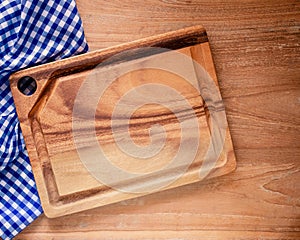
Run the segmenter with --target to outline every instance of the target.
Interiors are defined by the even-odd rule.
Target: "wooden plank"
[[[235,169],[235,159],[232,143],[220,94],[217,85],[217,81],[205,31],[201,26],[197,26],[148,38],[64,60],[17,72],[11,76],[11,86],[17,110],[44,211],[48,217],[56,217],[100,206],[199,181],[203,179],[223,175]],[[18,88],[23,78],[29,76],[36,80],[37,91],[29,97]],[[160,124],[164,131],[155,130],[150,139],[149,132],[153,125]],[[200,65],[192,61],[193,57],[201,60]],[[169,50],[162,51],[166,46]],[[214,79],[209,78],[210,72]]]
[[[249,232],[227,231],[157,231],[130,231],[130,236],[127,231],[92,231],[90,232],[84,233],[84,239],[117,239],[128,240],[151,239],[177,239],[196,240],[200,239],[213,240],[231,240],[236,239],[240,240],[253,239],[263,239],[270,240],[277,239],[296,240],[299,238],[299,234],[296,232],[274,233],[272,232],[255,232],[247,231]],[[68,233],[59,233],[55,234],[55,240],[64,239],[73,239],[71,240],[81,239],[82,232],[78,231]],[[18,237],[15,239],[28,239],[37,238],[42,240],[45,239],[53,238],[53,233],[49,232],[50,233],[28,234],[23,234],[22,237]]]
[[[130,200],[57,219],[49,219],[43,215],[20,234],[20,239],[48,238],[64,238],[69,234],[73,237],[83,238],[89,236],[100,240],[102,236],[112,239],[133,238],[164,239],[164,233],[168,233],[170,237],[176,238],[189,239],[188,232],[196,233],[194,239],[262,239],[299,239],[300,223],[299,182],[300,170],[299,89],[300,64],[299,47],[299,19],[300,9],[299,2],[291,0],[285,1],[214,1],[112,1],[108,2],[100,0],[88,1],[76,0],[82,18],[87,39],[92,50],[103,48],[191,25],[202,24],[207,30],[222,95],[224,100],[237,158],[237,171],[215,181],[211,180],[136,199]],[[76,230],[76,236],[72,235]]]

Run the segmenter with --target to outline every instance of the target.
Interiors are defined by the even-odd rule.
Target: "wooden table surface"
[[[189,26],[200,24],[206,28],[210,42],[217,73],[231,131],[237,159],[237,170],[226,176],[131,200],[55,219],[49,219],[42,215],[19,235],[16,239],[180,239],[300,239],[300,46],[300,1],[257,1],[249,0],[239,1],[153,0],[114,0],[110,1],[96,0],[91,1],[76,0],[82,18],[87,39],[91,50],[102,48],[156,34]]]

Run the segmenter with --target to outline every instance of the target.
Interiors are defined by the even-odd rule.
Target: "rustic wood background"
[[[115,204],[56,219],[47,219],[43,214],[19,235],[17,239],[198,239],[300,239],[300,46],[300,1],[273,1],[233,0],[229,1],[163,0],[114,0],[110,1],[96,0],[91,1],[76,0],[84,25],[85,33],[91,49],[93,50],[184,27],[200,24],[206,28],[210,42],[222,94],[224,100],[237,158],[237,170],[229,175],[213,180],[194,184],[132,200],[128,200]]]

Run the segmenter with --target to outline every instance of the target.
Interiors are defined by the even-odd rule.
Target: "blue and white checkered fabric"
[[[23,68],[67,57],[88,51],[88,47],[85,40],[81,21],[78,14],[74,0],[50,0],[46,1],[12,0],[2,0],[0,3],[0,237],[3,239],[11,239],[40,215],[42,211],[32,172],[21,131],[8,81],[9,75],[13,72]]]

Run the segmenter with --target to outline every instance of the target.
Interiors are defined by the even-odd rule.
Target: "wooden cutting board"
[[[226,174],[234,170],[236,163],[231,138],[221,97],[207,37],[205,30],[200,25],[147,38],[20,71],[10,76],[11,88],[44,212],[49,217],[56,217],[128,199]]]

